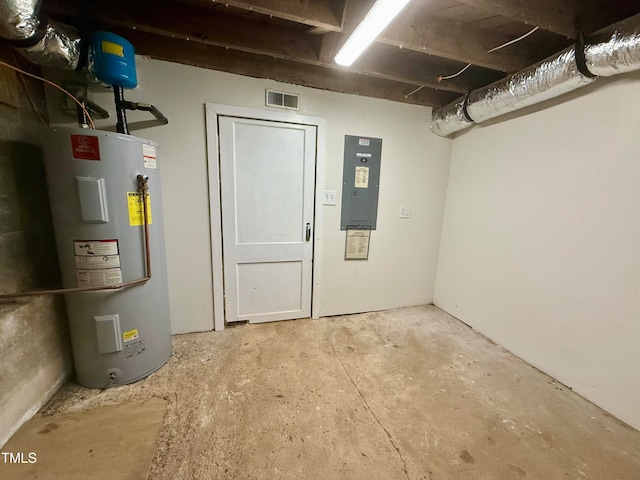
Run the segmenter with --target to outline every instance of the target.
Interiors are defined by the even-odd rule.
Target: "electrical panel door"
[[[350,228],[366,228],[376,230],[378,200],[382,139],[368,137],[345,135],[341,224],[341,231]]]

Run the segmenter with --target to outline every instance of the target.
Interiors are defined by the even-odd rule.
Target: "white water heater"
[[[54,128],[43,134],[43,145],[48,188],[63,284],[65,288],[92,287],[105,289],[65,294],[72,346],[77,380],[81,385],[94,388],[103,388],[134,382],[157,370],[167,361],[172,352],[158,161],[158,144],[129,135],[82,128],[69,129]],[[146,248],[143,196],[139,189],[139,178],[144,178],[148,187],[147,214],[149,249]],[[133,286],[113,288],[120,284],[144,278],[147,273],[146,259],[150,259],[151,279]]]

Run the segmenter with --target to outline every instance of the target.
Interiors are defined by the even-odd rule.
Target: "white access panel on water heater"
[[[145,246],[141,196],[138,190],[137,175],[148,176],[150,249],[152,277],[144,284],[111,290],[65,294],[77,381],[86,387],[103,388],[133,382],[148,375],[162,366],[171,354],[171,344],[158,154],[158,145],[148,140],[127,135],[88,129],[63,129],[53,128],[43,134],[45,165],[58,254],[64,288],[109,286],[145,277]]]
[[[78,192],[80,204],[82,221],[89,223],[106,223],[109,221],[107,204],[105,178],[85,177],[76,177],[78,185]]]

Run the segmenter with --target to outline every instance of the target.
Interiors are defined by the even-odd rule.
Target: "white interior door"
[[[221,187],[225,305],[225,315],[227,322],[247,320],[252,323],[309,317],[311,313],[312,251],[316,144],[316,127],[304,125],[221,116],[219,120],[220,168]]]

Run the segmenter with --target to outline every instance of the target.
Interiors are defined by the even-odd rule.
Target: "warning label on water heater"
[[[113,255],[118,255],[118,239],[111,239],[107,240],[74,240],[74,251],[76,256],[87,256],[92,257],[96,256]]]
[[[123,335],[123,342],[127,342],[138,339],[139,335],[138,329],[134,329],[123,332],[122,337]]]
[[[119,255],[105,255],[101,256],[75,256],[76,269],[96,270],[99,269],[116,268],[120,268],[120,259]]]
[[[114,269],[91,271],[87,270],[88,271],[77,270],[77,279],[78,287],[103,287],[115,285],[122,283],[122,274],[120,268],[114,268]]]
[[[79,287],[96,287],[116,285],[122,282],[122,276],[118,244],[116,239],[108,240],[74,240],[74,247],[76,271],[77,283]]]
[[[143,154],[144,164],[145,168],[156,169],[157,167],[157,163],[156,150],[155,146],[151,145],[143,144],[142,146],[143,150]]]

